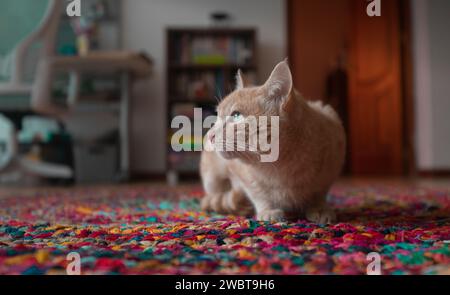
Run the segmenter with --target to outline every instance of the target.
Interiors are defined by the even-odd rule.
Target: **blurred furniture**
[[[242,71],[248,84],[256,83],[257,69],[257,47],[256,30],[251,28],[242,28],[212,27],[210,28],[170,28],[167,32],[168,49],[167,62],[167,96],[168,140],[168,157],[166,162],[169,171],[167,175],[168,182],[173,184],[177,182],[179,176],[198,176],[198,170],[200,154],[197,148],[202,145],[203,139],[192,136],[190,142],[175,143],[191,150],[178,152],[173,150],[171,140],[172,135],[175,130],[171,129],[171,119],[178,115],[184,115],[193,120],[195,107],[201,107],[203,118],[210,115],[215,115],[215,108],[219,100],[235,89],[235,78],[238,68]]]
[[[6,168],[11,161],[13,157],[16,153],[16,149],[15,136],[14,131],[15,129],[11,121],[7,119],[7,118],[0,114],[0,171]]]
[[[129,119],[130,85],[132,78],[142,78],[148,76],[151,72],[151,62],[146,56],[137,53],[122,51],[113,51],[107,52],[98,51],[92,52],[85,56],[56,56],[48,58],[39,62],[37,83],[40,87],[36,87],[33,93],[33,107],[38,111],[56,117],[63,119],[71,114],[75,112],[88,112],[93,113],[107,110],[119,113],[120,161],[120,178],[124,179],[128,178],[129,170]],[[83,102],[80,101],[80,79],[83,74],[118,74],[120,77],[120,99],[116,102],[97,102],[87,100]],[[66,104],[62,105],[53,103],[51,91],[53,78],[60,73],[69,73],[70,79],[69,95]]]
[[[63,2],[56,0],[39,0],[33,1],[19,0],[2,1],[0,13],[0,110],[2,114],[3,143],[5,152],[0,169],[4,169],[9,165],[16,164],[28,172],[50,178],[71,178],[73,173],[70,167],[31,160],[25,157],[17,157],[17,148],[16,129],[20,127],[22,117],[33,112],[33,93],[39,86],[36,82],[36,65],[38,60],[44,59],[54,54],[54,44]],[[8,124],[6,118],[10,119],[14,124]]]
[[[118,179],[127,179],[129,171],[128,115],[131,78],[149,75],[151,68],[151,62],[147,57],[139,54],[122,51],[93,51],[84,56],[56,56],[54,48],[61,16],[65,10],[64,1],[54,0],[8,0],[3,2],[0,14],[0,35],[2,39],[0,49],[2,74],[0,84],[0,111],[15,124],[4,123],[5,137],[9,134],[11,138],[5,140],[4,150],[12,151],[2,159],[0,169],[14,162],[19,164],[28,171],[32,171],[37,175],[50,178],[73,178],[74,172],[70,167],[33,161],[23,157],[17,157],[17,142],[15,129],[20,128],[24,116],[35,113],[51,117],[68,124],[80,113],[91,113],[94,117],[97,113],[109,111],[119,114],[120,159]],[[82,97],[81,91],[83,78],[90,79],[89,75],[93,73],[103,75],[120,75],[120,98],[114,101],[90,101]],[[55,84],[61,76],[68,76],[68,82],[57,91]],[[14,29],[10,28],[14,23]]]
[[[60,26],[60,33],[58,36],[57,48],[59,53],[64,54],[70,54],[77,47],[76,36],[77,35],[75,27],[79,28],[80,21],[86,26],[93,25],[96,29],[90,30],[89,37],[89,51],[96,50],[118,50],[121,48],[122,26],[122,0],[81,0],[81,20],[67,15],[64,9],[62,13],[62,18]]]

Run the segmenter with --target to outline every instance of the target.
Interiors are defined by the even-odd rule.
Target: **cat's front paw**
[[[336,220],[336,216],[333,210],[326,208],[324,209],[312,209],[307,211],[306,214],[306,219],[312,222],[320,224],[330,224],[335,222]]]
[[[267,221],[276,222],[283,221],[285,218],[284,213],[282,210],[278,209],[273,209],[269,210],[264,210],[260,212],[258,212],[257,216],[257,220],[262,221]]]
[[[220,208],[221,199],[219,196],[213,195],[205,195],[203,199],[201,201],[201,209],[205,211],[218,211],[222,208]]]

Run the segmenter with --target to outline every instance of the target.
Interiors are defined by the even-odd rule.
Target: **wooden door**
[[[403,173],[403,132],[402,89],[399,0],[381,1],[381,16],[369,17],[366,13],[367,1],[352,0],[351,7],[350,49],[349,66],[349,109],[350,131],[351,169],[353,174],[360,175],[365,174],[398,175]]]

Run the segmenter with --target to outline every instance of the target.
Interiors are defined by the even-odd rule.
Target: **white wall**
[[[437,170],[450,168],[450,41],[448,37],[450,26],[450,0],[414,0],[412,4],[413,36],[414,43],[413,45],[415,96],[416,149],[416,157],[419,170]]]
[[[155,64],[153,77],[136,85],[134,103],[136,107],[132,109],[132,170],[136,172],[160,172],[165,170],[166,134],[165,86],[166,28],[172,26],[209,26],[209,13],[218,10],[229,12],[234,18],[234,26],[250,26],[258,28],[260,79],[268,75],[275,64],[287,56],[286,8],[284,0],[123,0],[123,44],[125,49],[142,50],[147,52],[153,57]]]

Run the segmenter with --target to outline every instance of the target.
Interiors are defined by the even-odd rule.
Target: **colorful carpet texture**
[[[0,197],[0,274],[66,274],[67,256],[70,252],[76,252],[81,256],[81,274],[366,274],[368,264],[367,253],[378,252],[381,258],[381,273],[386,274],[450,274],[450,189],[445,188],[399,185],[337,184],[330,193],[330,202],[336,207],[339,223],[327,226],[300,220],[294,223],[280,223],[272,224],[234,216],[223,216],[199,211],[199,200],[203,194],[199,186],[183,186],[171,189],[164,186],[146,185],[121,187],[37,191],[17,193]]]

